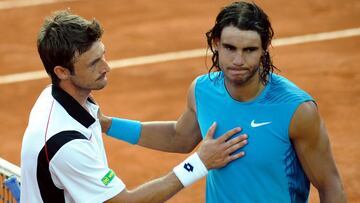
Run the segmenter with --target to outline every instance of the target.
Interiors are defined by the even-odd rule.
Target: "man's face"
[[[224,72],[225,80],[232,84],[239,85],[243,85],[253,79],[259,79],[259,74],[255,74],[259,71],[260,61],[263,51],[261,44],[261,40],[260,36],[257,32],[248,30],[241,30],[233,26],[226,26],[222,31],[220,40],[215,40],[215,44],[218,50],[219,56],[219,61],[220,69]]]
[[[75,56],[74,71],[70,76],[70,80],[73,85],[77,88],[81,90],[97,90],[101,89],[105,87],[107,83],[107,79],[106,75],[110,70],[105,58],[105,49],[104,45],[101,41],[97,41],[93,43],[90,49],[79,56]]]

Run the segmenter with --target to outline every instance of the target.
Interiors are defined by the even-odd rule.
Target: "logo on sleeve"
[[[194,167],[189,163],[185,163],[184,165],[184,169],[185,169],[189,172],[193,172]]]
[[[112,181],[115,176],[115,172],[114,174],[113,170],[110,169],[109,171],[101,180],[106,187],[111,181]]]

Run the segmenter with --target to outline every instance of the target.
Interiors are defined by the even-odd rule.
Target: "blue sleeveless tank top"
[[[248,144],[240,150],[245,152],[245,156],[220,169],[211,170],[207,176],[206,187],[206,203],[267,203],[271,202],[282,203],[300,203],[307,202],[310,184],[301,166],[289,137],[289,126],[293,115],[300,104],[307,101],[313,101],[312,97],[285,78],[272,73],[268,83],[257,98],[248,102],[240,102],[233,99],[227,91],[224,82],[223,72],[210,73],[211,79],[219,75],[219,79],[210,80],[208,74],[200,76],[196,79],[195,93],[197,116],[203,138],[208,129],[215,120],[218,124],[214,137],[216,138],[234,127],[241,127],[242,131],[237,135],[245,133],[248,135]]]

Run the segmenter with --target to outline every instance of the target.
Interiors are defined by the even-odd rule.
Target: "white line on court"
[[[176,52],[172,52],[161,54],[152,55],[125,59],[115,60],[109,61],[109,66],[113,69],[129,67],[139,65],[151,64],[156,63],[192,58],[203,57],[206,55],[206,49],[195,49],[193,50],[182,51]],[[277,46],[282,46],[300,44],[311,42],[315,42],[334,39],[344,38],[349,37],[360,36],[360,27],[358,28],[348,29],[339,31],[327,32],[298,36],[276,39],[274,39],[272,43],[274,47]],[[0,84],[7,84],[25,81],[41,79],[47,77],[46,72],[42,70],[35,71],[12,74],[0,76]]]
[[[14,0],[9,0],[7,1],[0,1],[0,10],[2,10],[16,8],[29,6],[33,6],[49,4],[64,2],[73,1],[75,0]]]

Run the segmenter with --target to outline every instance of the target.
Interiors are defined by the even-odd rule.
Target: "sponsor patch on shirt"
[[[110,169],[109,171],[101,180],[106,187],[111,181],[112,181],[115,176],[115,172],[114,174],[113,170]]]

